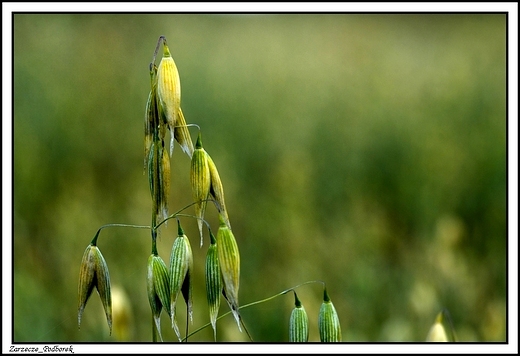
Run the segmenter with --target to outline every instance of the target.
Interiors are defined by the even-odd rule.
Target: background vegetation
[[[146,294],[146,263],[151,248],[149,231],[117,228],[103,230],[98,244],[108,263],[113,287],[126,294],[127,319],[121,332],[110,337],[99,298],[91,298],[84,313],[81,331],[77,327],[77,290],[81,255],[99,227],[108,223],[149,224],[151,203],[147,179],[143,172],[143,128],[145,104],[149,90],[148,67],[159,35],[165,35],[181,75],[182,106],[187,122],[201,125],[205,148],[217,164],[223,183],[230,217],[242,256],[240,300],[242,304],[262,299],[308,280],[324,280],[340,318],[344,341],[423,341],[439,310],[448,308],[460,341],[502,341],[506,340],[506,221],[506,15],[370,15],[352,14],[274,15],[162,14],[138,15],[82,14],[71,15],[19,14],[14,16],[14,240],[13,341],[49,342],[151,340],[150,309]],[[292,294],[243,310],[243,318],[256,341],[281,342],[288,341],[288,323],[294,300]],[[204,289],[204,258],[209,241],[201,250],[195,220],[182,219],[183,227],[191,240],[195,259],[194,323],[190,330],[209,322]],[[172,212],[190,203],[189,160],[177,146],[172,157]],[[310,317],[310,341],[318,341],[317,317],[323,291],[320,284],[303,286],[296,291]],[[246,341],[230,316],[217,324],[220,341]],[[177,226],[172,222],[162,233],[158,252],[167,262]],[[212,341],[211,327],[193,336],[191,341]],[[166,340],[176,340],[164,314],[163,335]],[[219,221],[211,206],[207,216],[215,232]],[[114,297],[114,312],[123,305]],[[182,306],[179,320],[185,320]]]

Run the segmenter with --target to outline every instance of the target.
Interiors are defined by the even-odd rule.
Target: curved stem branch
[[[325,282],[318,280],[314,280],[312,281],[308,281],[287,289],[272,296],[265,298],[261,300],[249,303],[239,307],[238,306],[238,310],[243,309],[265,302],[269,301],[279,296],[283,295],[300,287],[308,284],[317,283],[322,283],[325,287]],[[190,334],[186,335],[185,339],[191,336],[209,326],[211,326],[211,323],[208,323],[191,332]],[[216,320],[218,320],[232,313],[233,312],[229,311],[219,316]],[[251,341],[252,340],[251,335],[246,331]],[[242,320],[241,321],[243,326],[245,326]]]
[[[98,237],[102,229],[110,227],[125,227],[136,228],[151,229],[150,226],[139,225],[125,224],[120,224],[117,223],[113,224],[107,224],[100,227],[91,242],[91,245],[96,246]]]
[[[193,202],[180,209],[176,212],[167,217],[154,227],[154,229],[156,229],[162,225],[162,224],[171,219],[176,218],[179,216],[181,216],[197,218],[198,217],[192,216],[194,215],[181,214],[181,212],[194,205],[198,203],[199,202]],[[215,201],[212,199],[207,199],[204,201]],[[203,218],[202,220],[208,225],[208,224]]]

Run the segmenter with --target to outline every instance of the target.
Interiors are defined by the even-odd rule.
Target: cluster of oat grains
[[[102,301],[110,331],[112,333],[112,311],[109,273],[107,264],[97,245],[97,241],[101,230],[107,227],[129,227],[150,229],[152,245],[147,267],[147,293],[152,315],[152,341],[162,341],[160,318],[163,308],[171,320],[171,325],[179,341],[188,341],[188,320],[186,322],[186,335],[182,336],[177,321],[176,308],[181,295],[186,304],[188,319],[193,320],[193,255],[190,242],[181,226],[179,218],[188,216],[180,213],[193,204],[195,213],[192,217],[196,219],[202,248],[204,239],[204,224],[208,227],[210,243],[207,250],[205,265],[205,282],[209,315],[209,324],[213,328],[214,340],[217,341],[217,320],[230,313],[234,316],[239,330],[245,330],[251,340],[251,336],[245,327],[239,312],[240,255],[237,242],[232,231],[224,196],[224,191],[221,179],[214,161],[203,147],[200,127],[194,148],[190,134],[188,125],[181,109],[181,90],[179,73],[164,36],[160,36],[150,66],[150,90],[146,104],[144,122],[144,170],[147,175],[152,203],[151,226],[141,226],[121,224],[109,224],[101,227],[85,251],[80,268],[79,285],[78,327],[87,302],[94,288],[98,291]],[[176,142],[191,160],[190,179],[193,203],[173,214],[169,212],[168,201],[170,190],[170,159]],[[337,314],[325,289],[324,300],[319,315],[320,340],[326,342],[341,341],[341,331]],[[289,325],[291,342],[308,342],[308,319],[302,304],[294,292],[296,305],[291,315]],[[178,224],[177,235],[173,243],[168,266],[158,254],[156,241],[162,225],[175,218]],[[213,204],[218,212],[219,222],[216,238],[204,216],[208,203]],[[219,316],[221,295],[226,301],[231,311]],[[155,62],[161,44],[163,51],[158,67]],[[170,136],[169,150],[165,142],[168,131]]]

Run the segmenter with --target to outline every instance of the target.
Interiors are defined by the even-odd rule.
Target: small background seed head
[[[451,317],[447,309],[443,309],[442,311],[437,314],[436,318],[434,323],[430,329],[426,338],[426,342],[455,342],[456,340],[455,333],[451,321]]]
[[[430,329],[427,336],[426,341],[429,342],[448,342],[448,338],[445,330],[442,324],[443,323],[435,322]]]
[[[131,341],[134,337],[134,317],[130,301],[123,287],[117,285],[112,287],[113,324],[114,337],[119,341]]]

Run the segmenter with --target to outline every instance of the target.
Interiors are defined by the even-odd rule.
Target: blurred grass
[[[181,75],[182,107],[187,121],[201,126],[206,150],[213,157],[223,181],[229,213],[242,258],[240,298],[242,304],[262,299],[308,280],[323,279],[341,320],[344,341],[423,341],[439,310],[448,308],[460,341],[502,341],[506,340],[506,15],[345,15],[337,14],[281,15],[154,14],[130,15],[81,14],[73,15],[16,14],[14,22],[14,341],[50,342],[112,341],[96,294],[87,305],[79,332],[77,326],[77,280],[82,253],[100,226],[107,223],[148,224],[151,204],[143,168],[143,115],[149,88],[148,66],[159,35],[165,35]],[[132,322],[126,335],[133,341],[151,341],[150,310],[146,295],[146,261],[151,249],[148,231],[116,228],[103,230],[98,244],[108,263],[113,284],[122,288],[128,297]],[[289,295],[243,310],[243,316],[255,341],[282,342],[288,340],[288,321],[294,299]],[[208,322],[205,300],[203,263],[208,242],[199,250],[196,223],[182,219],[195,254],[194,329]],[[188,159],[177,147],[172,158],[172,212],[191,202]],[[322,295],[320,284],[298,288],[298,294],[310,318],[310,341],[318,341],[317,317]],[[247,340],[230,317],[218,322],[219,341]],[[159,254],[167,262],[176,229],[171,223],[161,235]],[[212,341],[212,331],[208,328],[194,336],[191,341]],[[162,336],[167,340],[176,340],[165,316]],[[206,215],[215,230],[218,221],[211,207]]]

